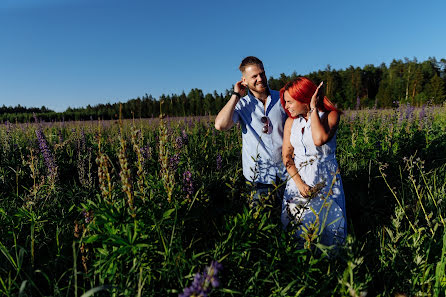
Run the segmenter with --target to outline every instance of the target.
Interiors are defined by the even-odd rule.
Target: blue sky
[[[302,75],[325,68],[329,64],[336,69],[344,69],[350,65],[362,67],[367,64],[388,64],[394,59],[415,58],[422,62],[429,57],[446,58],[445,18],[446,0],[424,1],[341,1],[225,1],[59,0],[1,0],[0,5],[0,105],[45,106],[57,111],[64,111],[68,106],[75,107],[105,103],[123,102],[147,93],[157,97],[163,94],[178,94],[196,87],[206,92],[223,92],[241,77],[237,66],[245,56],[254,55],[263,60],[267,76],[279,77],[280,73],[290,74],[294,71]]]

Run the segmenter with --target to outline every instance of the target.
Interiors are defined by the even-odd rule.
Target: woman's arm
[[[311,120],[311,130],[314,143],[317,146],[321,146],[328,142],[332,138],[336,131],[339,123],[340,117],[339,113],[336,111],[330,111],[326,117],[320,118],[316,107],[312,111],[310,116]]]
[[[318,107],[320,102],[325,97],[319,91],[323,84],[322,81],[317,88],[311,99],[310,104],[310,110],[309,115],[311,119],[311,129],[313,141],[316,146],[321,146],[326,143],[332,138],[336,131],[339,123],[340,117],[339,113],[336,111],[330,111],[322,120],[319,116],[318,111]]]
[[[282,152],[282,156],[283,162],[286,167],[288,173],[295,183],[299,190],[299,191],[303,197],[308,197],[310,193],[310,187],[304,183],[299,174],[295,164],[293,156],[294,150],[293,146],[292,146],[290,141],[291,133],[291,129],[293,121],[293,118],[288,118],[285,123],[283,139]]]

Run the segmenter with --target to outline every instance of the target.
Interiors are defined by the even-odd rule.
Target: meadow
[[[337,135],[337,156],[346,195],[348,235],[345,245],[335,253],[318,243],[318,237],[307,237],[305,249],[298,243],[291,230],[283,230],[278,209],[267,199],[257,208],[248,207],[251,192],[243,177],[241,169],[241,132],[238,126],[227,132],[215,131],[212,118],[208,117],[14,124],[6,122],[0,128],[0,296],[188,296],[206,296],[370,296],[445,296],[446,286],[446,201],[446,106],[401,106],[394,109],[344,111]]]

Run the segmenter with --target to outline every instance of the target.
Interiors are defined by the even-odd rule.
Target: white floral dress
[[[311,120],[306,121],[302,116],[294,119],[292,125],[290,142],[294,149],[294,162],[301,178],[308,186],[319,189],[315,197],[309,199],[302,196],[293,180],[289,177],[284,193],[281,219],[284,226],[288,225],[291,220],[298,223],[297,235],[301,236],[305,229],[312,225],[317,225],[316,230],[320,237],[321,243],[327,245],[342,244],[346,236],[346,224],[345,197],[336,159],[335,153],[336,149],[336,134],[325,144],[319,147],[315,146],[312,136],[311,129]],[[324,117],[324,112],[319,112],[320,119]]]

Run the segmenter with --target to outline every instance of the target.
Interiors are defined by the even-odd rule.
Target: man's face
[[[243,85],[247,86],[251,91],[259,93],[263,93],[266,92],[267,88],[267,80],[265,72],[263,68],[258,65],[248,65],[242,75],[242,81]]]

